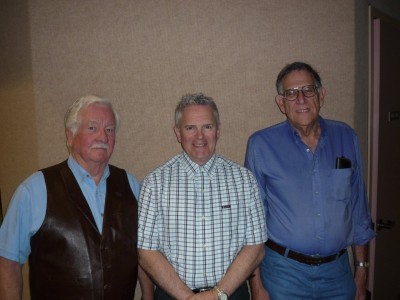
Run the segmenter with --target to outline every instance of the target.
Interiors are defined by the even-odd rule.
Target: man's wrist
[[[366,261],[355,261],[354,266],[356,267],[367,268],[369,267],[369,263]]]
[[[217,286],[215,286],[214,289],[217,293],[218,299],[221,300],[226,300],[228,299],[228,295]]]

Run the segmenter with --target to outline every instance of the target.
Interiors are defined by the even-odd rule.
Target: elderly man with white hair
[[[133,299],[136,286],[138,269],[137,256],[137,199],[141,185],[133,176],[122,169],[109,165],[109,160],[113,152],[120,118],[108,99],[92,95],[88,95],[80,98],[71,105],[65,116],[65,128],[67,144],[70,154],[67,160],[34,173],[18,187],[12,199],[0,231],[0,299],[22,299],[22,268],[28,257],[30,268],[31,299]]]

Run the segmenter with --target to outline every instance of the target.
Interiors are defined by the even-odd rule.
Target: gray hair
[[[182,97],[180,101],[177,105],[175,111],[175,127],[179,127],[179,126],[181,119],[183,110],[188,107],[194,105],[200,105],[207,106],[211,107],[212,110],[218,126],[220,125],[220,117],[218,109],[216,104],[213,98],[205,95],[202,93],[195,93],[191,94],[187,94],[183,96]]]
[[[120,120],[118,112],[114,109],[111,102],[107,98],[95,95],[84,95],[77,99],[68,109],[65,115],[64,121],[65,129],[71,130],[72,134],[75,135],[79,126],[79,114],[82,109],[87,107],[92,104],[100,104],[105,106],[111,109],[114,115],[115,120],[116,124],[116,132],[118,129],[120,124]]]
[[[316,86],[318,90],[322,85],[321,79],[317,71],[310,66],[309,64],[302,62],[293,62],[293,63],[286,65],[280,72],[277,77],[276,82],[276,88],[279,95],[280,95],[284,92],[283,89],[283,79],[289,74],[294,71],[305,71],[309,72],[312,77],[313,77],[315,86]]]

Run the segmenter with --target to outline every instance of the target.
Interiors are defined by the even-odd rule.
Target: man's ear
[[[67,142],[67,147],[70,148],[72,144],[73,137],[73,133],[72,133],[71,129],[67,128],[65,131]]]
[[[319,90],[319,99],[320,107],[322,107],[324,105],[325,101],[326,89],[324,87],[320,87]]]
[[[285,105],[284,101],[285,101],[282,95],[278,95],[275,97],[275,101],[279,108],[282,113],[282,114],[286,114]]]
[[[173,129],[176,136],[178,142],[181,143],[181,140],[180,131],[178,127],[174,126]]]

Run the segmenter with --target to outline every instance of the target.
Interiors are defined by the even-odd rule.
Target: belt
[[[206,287],[202,288],[198,288],[191,290],[195,293],[199,293],[208,291],[213,289],[213,287]]]
[[[335,260],[347,252],[347,249],[343,249],[337,253],[332,255],[323,257],[317,256],[310,256],[299,253],[288,249],[276,243],[271,240],[267,240],[265,244],[267,247],[273,250],[281,255],[297,261],[303,263],[310,265],[319,265],[330,262]]]

